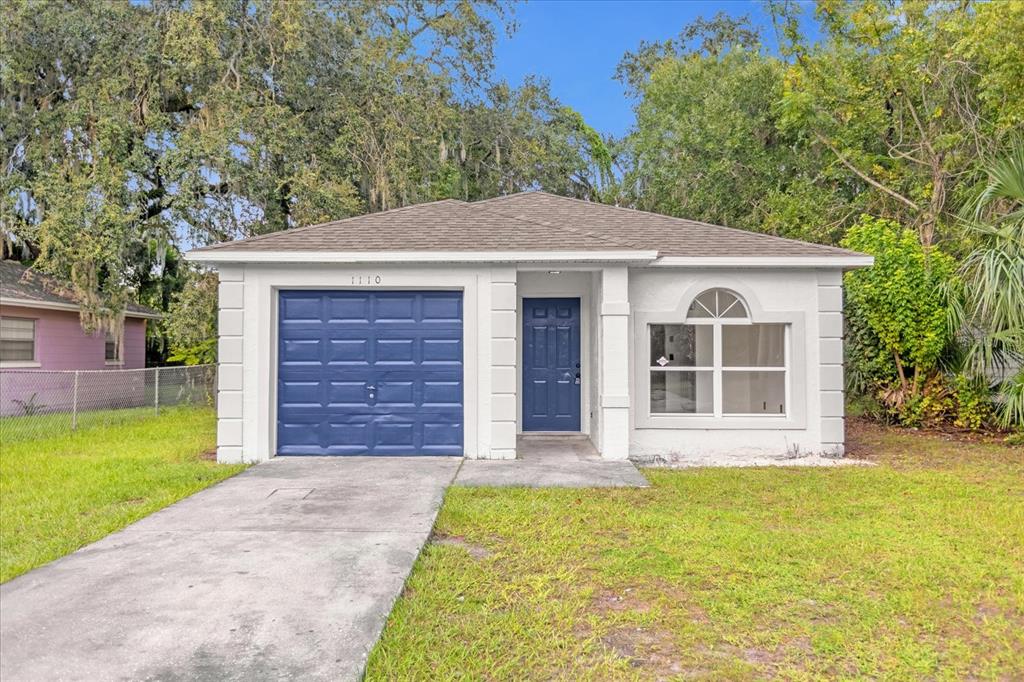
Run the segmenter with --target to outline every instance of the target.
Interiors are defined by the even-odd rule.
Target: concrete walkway
[[[420,549],[428,537],[445,490],[461,464],[458,458],[277,458],[197,494],[70,555],[0,586],[0,679],[9,682],[47,680],[178,680],[357,679]]]
[[[603,460],[586,436],[521,436],[517,445],[518,460],[465,460],[456,478],[455,485],[476,486],[577,487],[646,487],[649,483],[631,462]]]

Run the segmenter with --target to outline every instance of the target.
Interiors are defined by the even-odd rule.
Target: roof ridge
[[[512,215],[493,209],[488,209],[489,212],[521,222],[569,233],[575,235],[580,235],[592,238],[618,246],[638,250],[657,250],[648,248],[635,243],[622,241],[609,236],[591,231],[584,231],[568,226],[534,220],[523,216]],[[470,205],[478,203],[473,201]]]
[[[492,208],[490,210],[504,216],[563,231],[593,237],[616,245],[634,249],[652,250],[652,248],[635,242],[621,240],[611,236],[593,231],[584,231],[573,227],[546,222],[537,221],[520,216],[514,216]],[[470,206],[496,203],[519,196],[532,194],[567,198],[541,190],[525,190],[519,192],[469,203]]]
[[[373,216],[398,213],[413,209],[437,204],[452,203],[463,206],[468,206],[469,202],[451,198],[445,198],[428,202],[412,204],[382,211],[358,214],[344,218],[270,232],[241,239],[221,242],[193,249],[194,251],[213,250],[232,247],[242,243],[250,243],[287,232],[293,234],[315,228],[319,228],[344,223],[358,219]]]
[[[536,194],[551,194],[543,190],[522,190],[509,194],[501,195],[485,199],[481,199],[471,202],[466,202],[471,205],[480,205],[493,203],[523,195]]]
[[[586,205],[610,208],[621,212],[633,214],[638,213],[684,223],[689,223],[719,230],[750,235],[773,241],[809,245],[839,253],[854,255],[860,255],[854,251],[840,247],[784,237],[740,228],[721,225],[639,209],[598,202],[556,194],[542,190],[528,190],[472,203],[483,203],[511,199],[521,195],[535,194]]]

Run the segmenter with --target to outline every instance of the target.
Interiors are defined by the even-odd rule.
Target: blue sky
[[[710,18],[720,11],[734,16],[749,15],[754,23],[764,28],[765,44],[771,49],[774,45],[774,34],[769,16],[760,0],[703,1],[621,0],[535,0],[517,5],[515,16],[520,29],[510,38],[503,37],[496,48],[496,75],[517,86],[530,73],[550,79],[553,94],[563,102],[579,111],[590,125],[602,132],[620,136],[627,131],[633,120],[632,102],[626,98],[622,86],[613,79],[616,66],[625,52],[635,50],[642,40],[660,41],[677,36],[681,29],[700,15]]]

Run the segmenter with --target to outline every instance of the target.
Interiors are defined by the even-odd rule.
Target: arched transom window
[[[650,389],[650,415],[751,416],[785,416],[787,403],[788,325],[777,323],[752,323],[748,306],[739,295],[726,289],[717,288],[704,291],[693,300],[682,323],[671,321],[649,325]]]
[[[724,289],[710,289],[697,296],[688,308],[687,318],[701,319],[708,318],[728,318],[733,319],[749,317],[746,307],[738,295]]]

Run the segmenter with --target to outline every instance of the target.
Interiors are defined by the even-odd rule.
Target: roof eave
[[[839,268],[844,270],[869,267],[874,264],[874,257],[860,254],[813,256],[736,256],[714,257],[679,257],[667,256],[659,258],[650,265],[657,267],[682,267],[697,268],[722,267],[767,268]]]
[[[42,301],[31,299],[26,299],[14,297],[0,296],[0,305],[7,305],[20,307],[67,311],[76,312],[80,312],[80,306],[73,303],[66,303],[51,301]],[[123,314],[127,317],[150,319],[161,319],[162,315],[158,313],[151,313],[147,312],[126,310]]]
[[[651,262],[658,258],[658,252],[653,250],[546,251],[367,251],[363,252],[317,251],[258,251],[226,249],[196,250],[184,254],[187,261],[203,263],[275,263],[279,264],[302,263],[480,263],[506,262]]]

